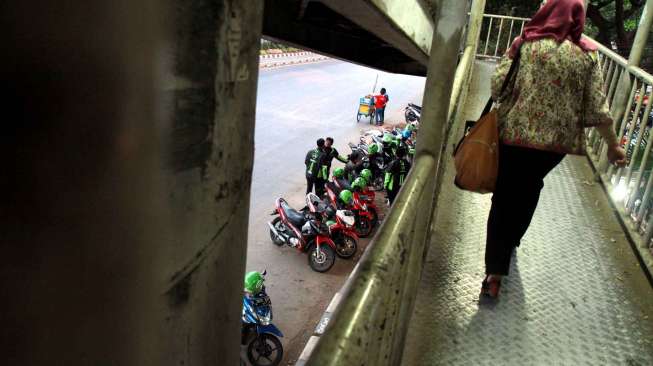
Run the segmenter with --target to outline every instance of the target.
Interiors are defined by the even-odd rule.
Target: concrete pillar
[[[167,2],[118,0],[77,3],[27,1],[9,3],[3,7],[3,41],[13,50],[0,59],[7,96],[2,99],[4,115],[13,116],[0,135],[2,167],[2,253],[0,265],[2,365],[234,365],[238,363],[242,283],[245,261],[249,192],[252,163],[258,53],[263,4],[256,0],[174,1]]]
[[[163,167],[168,218],[169,238],[165,265],[159,273],[165,304],[165,323],[167,359],[178,365],[236,365],[239,346],[240,321],[246,252],[249,200],[254,147],[254,128],[256,93],[263,4],[256,0],[213,0],[170,1],[170,14],[166,28],[170,30],[168,41],[171,59],[172,83],[167,83],[164,96],[173,118],[170,128],[165,135],[166,153]]]

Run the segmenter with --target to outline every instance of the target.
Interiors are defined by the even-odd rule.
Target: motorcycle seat
[[[290,223],[300,229],[303,226],[306,221],[304,214],[292,208],[286,203],[284,202],[281,206],[288,219]]]

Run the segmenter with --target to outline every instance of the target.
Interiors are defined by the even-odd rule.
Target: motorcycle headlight
[[[259,315],[259,321],[261,324],[262,325],[266,326],[270,324],[271,320],[271,314],[270,314],[263,316],[264,315]]]

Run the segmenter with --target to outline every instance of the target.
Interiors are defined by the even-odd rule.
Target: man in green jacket
[[[322,198],[324,191],[324,185],[328,177],[328,172],[326,164],[325,166],[326,154],[324,149],[325,147],[325,140],[321,138],[316,141],[317,146],[315,149],[309,150],[305,158],[306,173],[307,187],[306,194],[311,193],[315,186],[315,194]]]
[[[410,169],[411,165],[405,158],[407,152],[406,151],[405,147],[401,146],[396,149],[396,157],[387,167],[385,175],[384,187],[386,190],[389,203],[392,204],[405,180]]]

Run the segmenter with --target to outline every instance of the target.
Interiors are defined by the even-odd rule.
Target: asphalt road
[[[323,274],[312,271],[308,265],[307,255],[286,246],[278,247],[271,242],[267,225],[276,197],[285,197],[294,208],[303,208],[305,187],[304,158],[308,150],[314,148],[316,138],[330,136],[335,139],[335,146],[343,156],[350,153],[347,143],[357,141],[361,129],[369,128],[367,121],[355,122],[359,98],[370,92],[378,75],[377,92],[381,86],[387,89],[390,100],[386,113],[386,123],[403,122],[403,108],[409,102],[421,103],[425,78],[387,73],[335,60],[330,60],[312,64],[295,65],[260,71],[256,114],[255,157],[250,207],[250,224],[248,241],[247,270],[268,270],[266,283],[274,311],[274,322],[284,334],[282,341],[285,349],[284,364],[295,361],[334,294],[339,289],[359,258],[367,241],[359,244],[359,252],[353,260],[338,259],[330,271]],[[334,160],[334,167],[343,165]]]

